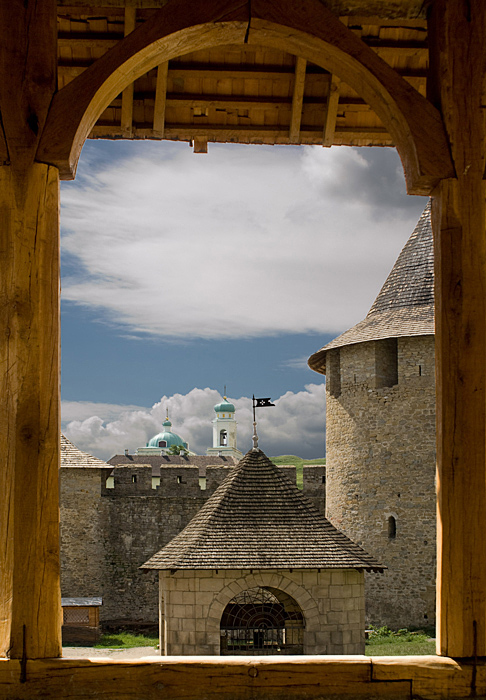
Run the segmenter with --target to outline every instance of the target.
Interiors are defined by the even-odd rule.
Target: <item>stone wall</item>
[[[138,569],[143,563],[164,546],[184,528],[229,473],[232,467],[207,467],[203,478],[197,468],[188,466],[161,467],[159,478],[151,467],[138,464],[104,469],[61,467],[61,583],[63,597],[103,596],[103,605],[99,611],[102,624],[158,623],[158,587],[155,573]],[[323,467],[310,466],[304,470],[304,492],[323,513],[324,506]],[[295,483],[295,466],[280,468]],[[106,481],[113,474],[112,487],[107,488]]]
[[[108,504],[101,499],[102,484],[110,473],[111,468],[84,468],[69,467],[60,470],[60,493],[61,515],[60,541],[61,553],[61,585],[63,597],[89,597],[102,595],[105,587],[105,531],[109,513]]]
[[[286,593],[299,605],[304,618],[304,654],[364,654],[364,574],[355,570],[269,570],[183,571],[171,572],[160,572],[161,652],[167,655],[220,655],[220,624],[223,611],[232,598],[240,592],[257,587],[266,587]]]
[[[398,338],[395,348],[398,384],[383,386],[394,373],[393,345],[386,341],[375,341],[347,346],[331,352],[341,354],[338,360],[335,356],[329,369],[339,371],[339,377],[332,377],[327,393],[327,485],[326,499],[327,516],[335,526],[388,567],[384,575],[366,575],[366,608],[368,624],[387,625],[394,628],[432,624],[435,618],[435,568],[436,544],[434,340],[432,336]]]

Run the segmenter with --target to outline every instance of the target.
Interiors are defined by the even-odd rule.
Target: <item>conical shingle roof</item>
[[[434,278],[433,241],[431,223],[431,207],[429,201],[411,236],[405,245],[387,279],[365,319],[336,338],[310,357],[308,363],[312,370],[325,374],[326,351],[357,343],[396,337],[430,335],[435,334],[434,317]]]
[[[331,525],[302,493],[268,458],[261,450],[250,450],[187,526],[170,542],[141,567],[145,569],[220,569],[331,568],[354,568],[364,570],[380,570],[384,568],[371,556]]]

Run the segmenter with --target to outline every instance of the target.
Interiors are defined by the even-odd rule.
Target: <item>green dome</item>
[[[155,436],[147,443],[147,447],[165,447],[169,448],[172,446],[179,446],[184,447],[186,450],[188,447],[187,443],[178,435],[169,430],[160,433]],[[167,444],[160,445],[160,442]],[[165,426],[167,422],[165,422],[164,425]]]
[[[221,403],[219,403],[214,406],[214,409],[216,413],[224,412],[229,413],[234,413],[235,411],[235,407],[232,403],[228,402],[227,398],[225,396],[223,400]]]
[[[163,426],[171,428],[172,424],[168,418],[163,422]]]

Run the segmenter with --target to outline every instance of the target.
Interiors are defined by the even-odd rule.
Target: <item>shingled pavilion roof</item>
[[[310,357],[308,363],[311,369],[322,374],[326,372],[325,360],[327,351],[349,345],[368,341],[411,336],[434,335],[435,331],[434,318],[434,296],[433,241],[431,223],[431,206],[429,201],[408,241],[405,245],[388,277],[365,319],[336,338]]]
[[[204,569],[347,568],[381,571],[385,568],[370,555],[334,527],[269,459],[261,450],[252,450],[243,457],[235,468],[186,527],[162,549],[140,568],[165,570],[190,569]]]
[[[61,467],[96,468],[110,468],[110,465],[98,458],[80,450],[61,433],[60,457]]]

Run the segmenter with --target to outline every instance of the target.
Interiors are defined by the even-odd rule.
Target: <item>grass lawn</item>
[[[98,643],[94,645],[97,648],[104,648],[125,649],[145,646],[150,647],[154,647],[158,645],[159,641],[158,637],[151,637],[143,635],[138,635],[123,631],[118,633],[106,634],[103,635]]]
[[[368,641],[367,639],[365,653],[369,656],[394,656],[417,655],[435,655],[435,640],[431,639],[427,631],[422,630],[411,632],[405,629],[394,632],[386,628],[371,630]]]
[[[372,631],[366,643],[366,656],[373,656],[435,655],[435,643],[426,631],[411,632],[407,630],[401,630],[395,633],[385,628]],[[126,649],[136,647],[156,647],[158,643],[158,637],[151,637],[143,635],[137,635],[127,632],[104,634],[95,648],[116,649]]]

